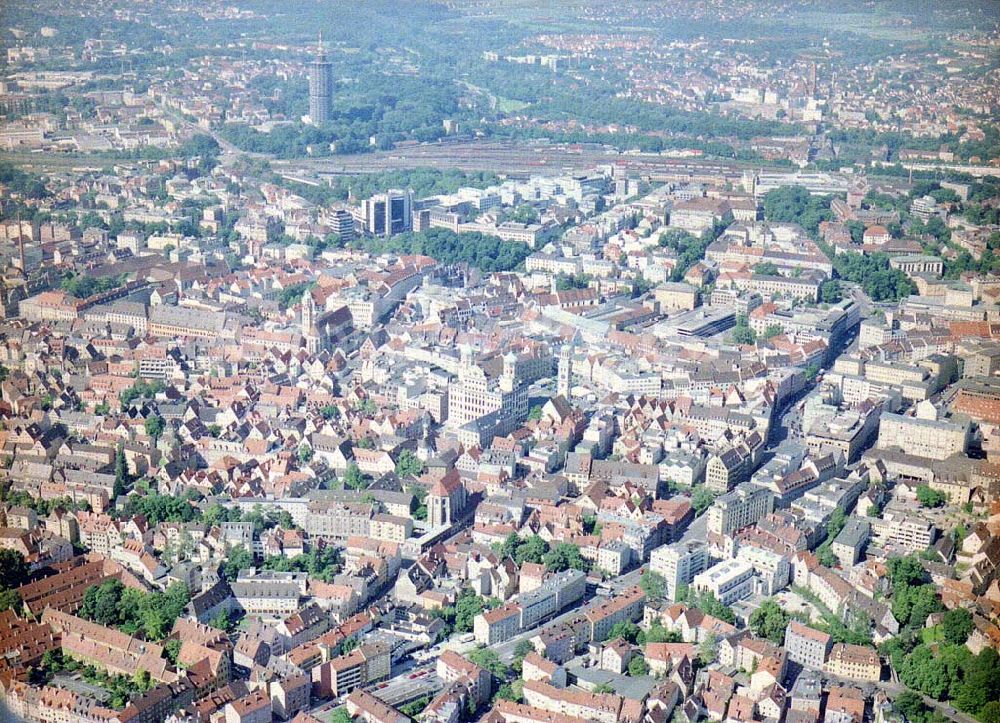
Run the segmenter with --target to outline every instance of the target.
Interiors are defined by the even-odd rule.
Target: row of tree
[[[190,598],[187,586],[179,582],[171,584],[164,592],[148,592],[124,586],[119,580],[110,580],[89,588],[86,592],[78,614],[84,618],[105,626],[116,628],[130,635],[137,635],[154,642],[164,639],[171,629],[175,620],[180,617]]]
[[[531,252],[530,248],[523,243],[504,241],[497,237],[476,232],[468,233],[458,233],[442,228],[432,228],[421,232],[409,232],[383,238],[358,240],[355,244],[375,254],[416,254],[429,256],[444,264],[466,263],[488,273],[512,270],[522,264]]]
[[[512,558],[519,566],[527,562],[545,565],[546,569],[552,572],[559,572],[569,569],[589,571],[591,567],[590,561],[582,557],[579,549],[576,545],[561,542],[551,545],[536,534],[525,538],[519,537],[516,533],[512,533],[501,543],[496,543],[493,548],[500,556]]]

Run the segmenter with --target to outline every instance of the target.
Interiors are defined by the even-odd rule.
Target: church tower
[[[517,370],[517,357],[513,352],[509,352],[503,356],[502,374],[499,385],[500,390],[504,392],[509,393],[513,391],[517,383],[516,368]]]
[[[304,336],[308,336],[312,333],[316,318],[316,306],[311,291],[307,290],[303,295],[302,302],[301,317],[302,327],[301,331]]]
[[[301,305],[301,332],[306,342],[306,348],[308,352],[315,353],[319,351],[321,346],[320,332],[316,329],[317,313],[316,305],[311,292],[307,290],[304,294]]]

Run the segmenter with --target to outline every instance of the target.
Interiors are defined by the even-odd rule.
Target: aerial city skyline
[[[112,0],[8,0],[0,13],[0,720],[64,723],[944,723],[1000,723],[1000,4],[987,0],[945,2],[778,0],[673,3],[572,1]]]

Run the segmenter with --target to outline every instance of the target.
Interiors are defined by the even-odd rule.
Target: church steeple
[[[301,320],[302,322],[302,334],[308,336],[312,333],[316,318],[316,306],[311,291],[307,290],[304,294],[302,300]]]

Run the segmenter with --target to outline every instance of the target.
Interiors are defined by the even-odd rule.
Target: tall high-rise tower
[[[412,230],[413,226],[413,193],[409,190],[402,190],[392,189],[384,193],[377,194],[362,202],[365,230],[369,233],[376,236],[390,236]]]
[[[564,345],[561,349],[558,364],[557,387],[557,393],[570,400],[572,381],[572,367],[573,361],[572,356],[573,350],[571,345]]]
[[[320,34],[318,50],[315,60],[310,64],[309,87],[309,116],[312,123],[318,125],[329,121],[331,116],[333,88],[332,65],[327,59],[322,42],[322,35]]]

